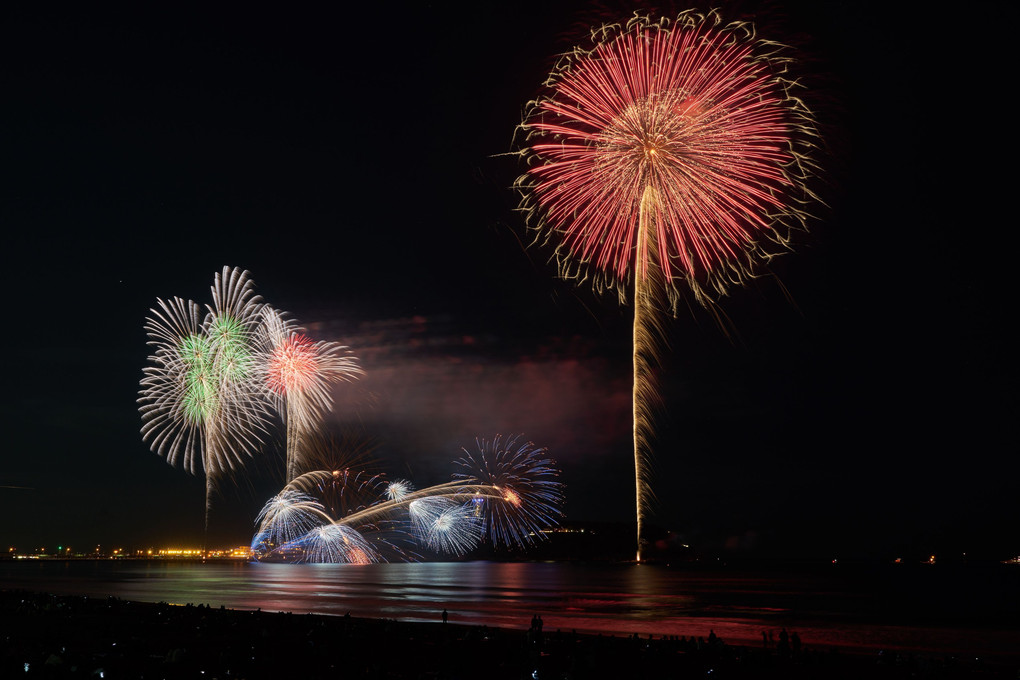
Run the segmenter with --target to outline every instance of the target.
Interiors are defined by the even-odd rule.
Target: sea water
[[[521,562],[437,562],[352,565],[273,564],[236,561],[114,560],[50,560],[0,561],[0,587],[174,604],[200,604],[237,609],[396,619],[415,622],[438,622],[445,608],[451,623],[527,630],[534,616],[542,616],[545,632],[566,631],[611,635],[707,637],[712,632],[730,644],[763,645],[763,632],[777,641],[781,629],[797,633],[805,648],[876,653],[880,650],[989,657],[1020,655],[1020,568],[1005,565],[944,569],[922,566],[778,568],[681,566]]]

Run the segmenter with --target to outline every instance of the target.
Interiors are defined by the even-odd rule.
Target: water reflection
[[[452,623],[527,629],[534,614],[542,614],[546,629],[611,634],[706,636],[711,629],[729,642],[759,645],[763,628],[796,627],[805,642],[832,645],[895,640],[904,648],[937,644],[942,648],[963,644],[978,648],[977,635],[957,628],[914,628],[875,617],[890,617],[889,609],[867,609],[875,594],[852,589],[833,575],[763,574],[675,570],[649,565],[534,563],[406,563],[359,565],[303,565],[225,562],[202,563],[161,561],[0,562],[0,587],[139,600],[202,604],[238,609],[390,618],[411,621],[439,622],[442,610],[447,609]],[[987,629],[982,644],[993,644],[998,633]]]
[[[269,609],[283,608],[297,612],[312,611],[341,615],[349,612],[355,616],[380,616],[412,621],[437,621],[442,609],[448,609],[454,622],[526,629],[535,613],[542,613],[547,628],[586,632],[660,634],[691,634],[691,616],[699,615],[697,599],[683,588],[677,574],[649,565],[579,565],[548,563],[406,563],[378,565],[250,565],[256,576],[245,579],[259,588],[260,595],[244,594],[244,602],[229,605]],[[741,630],[741,637],[749,637],[753,634]]]

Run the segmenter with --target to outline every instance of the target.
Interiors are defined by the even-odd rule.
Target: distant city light
[[[184,559],[252,559],[253,555],[250,546],[241,546],[218,549],[206,549],[194,547],[171,547],[128,550],[124,548],[116,548],[108,553],[103,551],[99,545],[93,552],[85,553],[75,552],[69,547],[60,546],[53,554],[45,548],[39,548],[30,553],[20,553],[17,548],[12,546],[8,551],[11,558],[20,560],[29,559]]]

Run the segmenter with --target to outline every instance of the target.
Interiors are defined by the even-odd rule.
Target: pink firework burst
[[[352,382],[364,374],[356,358],[351,355],[348,348],[335,342],[313,341],[301,332],[278,310],[267,308],[263,313],[263,324],[258,343],[265,358],[264,374],[265,386],[286,422],[287,434],[286,480],[293,480],[299,473],[308,440],[320,425],[324,414],[333,408],[332,388],[336,383]]]
[[[624,295],[624,285],[635,273],[642,278],[654,273],[675,306],[681,288],[688,288],[705,305],[755,274],[755,265],[770,258],[778,245],[785,248],[791,227],[802,226],[813,127],[810,114],[792,94],[781,47],[756,40],[748,24],[722,25],[717,15],[684,14],[675,20],[654,23],[638,17],[624,27],[608,26],[596,32],[594,47],[569,54],[549,76],[547,95],[533,103],[524,125],[529,145],[524,152],[532,166],[517,184],[525,196],[522,207],[545,237],[558,236],[557,258],[563,274],[580,278],[592,274],[598,288],[615,287]],[[649,233],[641,236],[643,220]]]
[[[321,386],[317,379],[320,368],[315,342],[303,334],[293,334],[284,340],[273,350],[268,359],[266,382],[272,393],[283,396],[293,392],[307,392]]]

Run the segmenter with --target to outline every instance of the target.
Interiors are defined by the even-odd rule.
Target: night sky
[[[210,14],[146,9],[144,14],[4,10],[0,20],[0,222],[3,228],[4,368],[0,543],[5,547],[140,547],[203,542],[204,481],[169,466],[142,442],[135,398],[148,351],[142,324],[157,298],[180,296],[205,304],[214,273],[227,265],[248,269],[265,301],[292,313],[315,338],[349,344],[368,374],[358,385],[340,391],[330,430],[371,449],[378,469],[424,486],[448,480],[461,449],[480,437],[518,434],[548,448],[563,470],[566,522],[633,522],[633,475],[630,436],[630,309],[557,277],[550,250],[532,246],[511,185],[524,166],[512,155],[514,130],[553,63],[586,26],[617,11],[582,3],[477,3],[469,14],[423,3],[329,13],[291,10]],[[1007,3],[973,3],[949,16],[918,2],[743,2],[736,8],[797,47],[824,141],[817,218],[767,276],[721,302],[727,328],[693,305],[667,324],[669,347],[659,374],[663,400],[654,459],[655,524],[703,554],[876,558],[975,555],[1003,558],[1020,553],[1017,537],[1014,369],[1012,257],[1012,113],[1004,87]],[[208,544],[247,544],[255,514],[283,479],[279,436],[265,448],[276,462],[256,461],[216,496]]]

